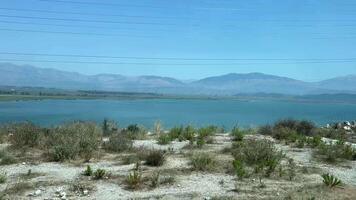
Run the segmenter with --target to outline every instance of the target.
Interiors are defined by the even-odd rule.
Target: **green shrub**
[[[191,157],[190,163],[193,169],[193,170],[202,171],[210,171],[215,169],[216,165],[216,161],[214,157],[207,153],[197,153]]]
[[[150,150],[145,156],[144,161],[145,159],[145,164],[151,166],[162,166],[165,160],[165,152],[160,150]]]
[[[312,136],[314,133],[314,129],[315,131],[316,127],[314,123],[310,121],[302,120],[297,123],[297,126],[295,130],[296,130],[298,134],[300,134],[304,136]]]
[[[324,184],[329,187],[332,188],[336,186],[338,186],[342,184],[341,180],[336,177],[332,175],[327,173],[328,174],[324,174],[322,175],[323,181]]]
[[[329,144],[323,143],[318,146],[315,150],[314,152],[314,156],[319,157],[320,157],[325,161],[329,163],[335,163],[340,160],[356,160],[356,150],[354,149],[349,145],[347,145],[341,142],[339,142],[334,144],[330,143]]]
[[[180,139],[181,141],[184,129],[181,125],[180,127],[173,127],[170,131],[168,135],[169,135],[172,140],[176,139]]]
[[[127,128],[122,130],[121,133],[122,134],[126,135],[129,139],[134,140],[141,139],[145,139],[147,135],[146,136],[147,131],[143,128],[139,126],[136,124],[131,124],[133,125],[129,125]]]
[[[258,134],[263,135],[267,135],[272,136],[273,134],[273,130],[272,126],[268,125],[266,125],[259,127],[259,128],[257,132]]]
[[[54,161],[62,161],[79,157],[83,158],[87,161],[89,161],[93,155],[99,148],[101,141],[101,131],[94,123],[78,122],[67,124],[57,127],[51,130],[47,137],[46,148],[49,149],[48,156]]]
[[[26,122],[22,123],[18,123],[9,125],[7,131],[10,135],[9,140],[10,138],[10,143],[14,146],[18,148],[31,147],[36,147],[40,144],[40,140],[42,136],[42,129],[39,127],[29,122]]]
[[[127,135],[122,133],[117,133],[119,134],[112,134],[109,138],[109,140],[103,143],[103,148],[108,151],[117,153],[129,150],[132,148],[133,142],[131,138],[130,140],[130,136]]]
[[[94,179],[99,180],[99,179],[103,179],[106,174],[106,171],[103,169],[98,169],[93,173]]]
[[[172,141],[172,139],[169,134],[161,134],[158,138],[157,140],[158,144],[162,145],[166,145],[171,143]]]
[[[93,174],[93,172],[89,164],[85,170],[84,169],[83,175],[86,176],[92,176]]]
[[[16,158],[7,152],[5,151],[0,151],[0,165],[9,165],[17,163],[17,162]]]
[[[245,134],[246,133],[239,128],[238,127],[234,127],[231,132],[231,135],[233,139],[233,141],[242,141],[244,137]]]
[[[114,120],[104,119],[102,125],[102,131],[104,136],[108,136],[113,134],[117,132],[118,130],[118,126],[116,122]]]
[[[141,173],[138,171],[134,171],[128,175],[126,179],[126,182],[128,186],[128,188],[133,189],[137,189],[141,186],[142,182],[143,182]]]
[[[6,182],[7,180],[7,178],[6,173],[0,173],[0,184],[2,184]]]
[[[267,140],[258,140],[252,139],[250,140],[246,140],[242,142],[238,142],[233,144],[232,149],[232,153],[235,159],[235,160],[239,160],[245,163],[250,166],[254,166],[256,174],[262,170],[266,170],[266,175],[268,176],[275,171],[276,167],[280,164],[280,162],[285,155],[275,147],[273,143]]]
[[[193,126],[189,125],[186,127],[185,128],[182,135],[180,136],[182,137],[181,140],[189,140],[191,144],[193,144],[195,137],[195,128]]]
[[[317,147],[323,143],[322,138],[320,136],[316,135],[316,136],[308,138],[306,141],[309,147],[310,146],[311,148],[315,148]]]
[[[247,172],[245,168],[244,163],[240,160],[234,160],[233,163],[233,165],[235,173],[239,179],[243,179],[246,176]]]

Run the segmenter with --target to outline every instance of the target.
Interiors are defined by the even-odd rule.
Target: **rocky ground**
[[[99,152],[97,156],[88,163],[84,163],[80,161],[63,163],[47,162],[41,161],[40,155],[36,155],[36,152],[29,151],[24,153],[33,159],[12,165],[0,166],[0,171],[5,173],[7,177],[6,183],[0,185],[0,190],[12,191],[10,195],[3,197],[3,199],[73,199],[91,200],[93,199],[104,200],[131,199],[336,199],[356,199],[356,161],[349,161],[334,165],[326,164],[313,159],[311,148],[294,148],[277,141],[275,145],[285,152],[286,156],[295,160],[298,169],[295,179],[291,181],[286,178],[271,177],[263,179],[264,188],[256,178],[247,178],[241,181],[232,173],[228,173],[230,164],[233,159],[229,153],[224,153],[224,149],[231,146],[232,142],[228,134],[217,134],[214,138],[214,144],[207,144],[201,149],[195,149],[187,148],[188,142],[174,142],[168,145],[158,145],[154,138],[135,141],[134,146],[149,149],[162,149],[168,151],[165,163],[159,167],[151,167],[142,165],[141,169],[144,175],[148,176],[154,172],[160,171],[163,177],[172,177],[173,181],[155,188],[145,187],[135,190],[129,190],[123,182],[124,178],[137,166],[133,164],[125,164],[122,158],[128,154],[115,154]],[[212,172],[204,172],[192,171],[189,162],[189,156],[195,152],[208,152],[216,156],[218,163],[222,167]],[[94,169],[102,168],[108,171],[110,175],[101,180],[93,180],[87,177],[83,177],[82,172],[88,164]],[[344,185],[331,189],[323,185],[320,174],[330,172],[342,180]],[[268,137],[255,135],[250,135],[246,138],[256,138],[274,140]],[[2,144],[0,148],[5,148],[7,144]]]

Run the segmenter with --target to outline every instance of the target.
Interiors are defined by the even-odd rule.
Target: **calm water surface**
[[[140,124],[148,127],[152,127],[155,121],[160,120],[166,128],[182,124],[191,124],[198,126],[213,124],[230,128],[236,124],[247,127],[269,123],[282,118],[308,119],[320,124],[344,120],[356,120],[356,104],[330,104],[287,102],[265,100],[257,101],[217,100],[183,100],[146,99],[142,100],[55,100],[33,101],[5,102],[0,102],[0,123],[29,120],[38,124],[49,126],[73,120],[87,120],[100,122],[105,118],[115,119],[121,127],[134,123]]]

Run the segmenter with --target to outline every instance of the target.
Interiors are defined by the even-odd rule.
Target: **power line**
[[[31,25],[47,26],[58,27],[63,27],[82,28],[90,28],[97,29],[116,30],[126,30],[133,31],[137,30],[142,31],[142,29],[136,28],[115,28],[100,26],[95,26],[79,25],[61,24],[44,23],[32,22],[20,22],[16,21],[0,20],[0,23],[14,24]],[[167,31],[170,29],[146,29],[145,27],[145,31]]]
[[[7,31],[22,32],[39,33],[57,34],[61,34],[76,35],[81,35],[98,36],[108,36],[117,37],[115,36],[123,37],[127,37],[144,38],[155,38],[155,36],[146,36],[127,34],[106,34],[94,33],[76,32],[70,32],[54,31],[50,31],[32,30],[16,29],[12,29],[0,28],[0,31]]]
[[[13,52],[0,52],[1,55],[13,55],[32,56],[36,56],[59,57],[63,57],[86,58],[91,58],[114,59],[125,59],[148,60],[164,60],[187,61],[356,61],[356,58],[329,58],[325,59],[319,58],[193,58],[171,57],[142,57],[132,56],[134,57],[126,56],[119,56],[97,55],[91,55],[69,54],[57,54],[37,53],[33,53]]]
[[[144,5],[124,4],[115,3],[91,2],[77,1],[59,0],[40,0],[38,1],[47,2],[59,3],[76,4],[88,5],[105,6],[110,6],[127,7],[144,8],[152,8],[156,9],[169,8],[169,7],[158,6]]]
[[[164,16],[166,17],[147,16],[129,15],[113,14],[99,13],[73,12],[56,11],[50,10],[46,10],[28,9],[8,8],[6,8],[0,7],[0,10],[14,11],[31,12],[43,13],[58,14],[71,14],[76,15],[95,16],[101,16],[99,17],[105,16],[118,17],[137,18],[143,18],[162,19],[175,18],[177,17]],[[179,17],[181,20],[181,18],[188,19],[184,17]]]
[[[91,22],[100,23],[119,24],[128,24],[145,25],[178,25],[176,24],[161,23],[147,22],[137,22],[119,21],[113,21],[99,20],[95,20],[77,19],[59,18],[41,17],[24,16],[12,15],[0,15],[0,17],[14,18],[29,19],[35,19],[46,20],[63,21],[67,21],[74,22],[72,21],[81,22]]]

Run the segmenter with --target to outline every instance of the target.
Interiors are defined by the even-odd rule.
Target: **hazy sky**
[[[170,76],[182,79],[192,79],[233,72],[239,73],[258,72],[287,76],[308,81],[313,81],[348,74],[356,74],[356,2],[351,0],[204,0],[63,0],[0,0],[0,62],[8,62],[54,68],[88,74],[107,73],[115,73],[127,75],[141,75],[145,74]],[[51,55],[17,55],[4,53],[47,54]],[[103,56],[105,57],[78,57],[79,56]],[[62,54],[78,56],[57,56]]]

